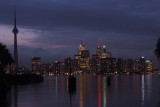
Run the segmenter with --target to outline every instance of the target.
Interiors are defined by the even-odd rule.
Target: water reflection
[[[106,85],[106,80],[107,80],[107,86],[111,86],[109,85],[111,84],[109,79],[106,79],[106,77],[104,77],[103,80],[103,103],[104,101],[103,107],[106,107],[107,103],[107,96],[106,98],[107,94],[106,88],[107,90]],[[111,77],[107,77],[109,78]]]
[[[88,76],[80,76],[78,77],[77,78],[77,90],[78,92],[77,93],[79,97],[79,105],[80,107],[84,107],[86,102],[87,102],[90,92],[90,83],[91,85],[90,81],[90,77]]]
[[[92,76],[88,76],[84,75],[86,76],[77,76],[76,79],[77,79],[76,84],[76,91],[73,95],[70,91],[69,88],[68,80],[69,81],[67,76],[49,77],[50,78],[46,77],[44,82],[39,84],[33,84],[21,86],[13,86],[10,92],[2,92],[0,95],[0,107],[45,107],[43,106],[50,107],[54,107],[52,106],[59,107],[63,106],[68,107],[87,107],[91,106],[96,107],[147,107],[154,107],[158,106],[159,102],[160,94],[160,84],[156,81],[160,81],[159,75],[115,75],[110,77],[105,75]]]
[[[101,100],[102,102],[101,97],[102,99],[101,93],[102,95],[101,89],[101,85],[102,87],[101,82],[101,76],[99,74],[98,79],[98,107],[101,107]],[[106,85],[106,84],[105,83],[105,85]]]
[[[145,84],[144,79],[144,75],[142,75],[142,107],[144,105],[144,101],[145,93]]]
[[[67,79],[67,89],[69,93],[70,97],[70,107],[72,107],[72,95],[76,93],[76,78],[75,77],[70,75]]]
[[[148,103],[150,100],[150,99],[152,92],[152,75],[142,75],[142,85],[141,83],[142,89],[141,87],[142,91],[141,89],[142,95],[142,107],[143,107],[147,104],[144,103],[147,102],[148,105]],[[146,101],[145,102],[145,100],[146,100]]]

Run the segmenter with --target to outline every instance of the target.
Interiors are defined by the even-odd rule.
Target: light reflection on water
[[[107,84],[108,76],[104,75],[100,75],[94,76],[85,75],[83,76],[77,76],[77,85],[76,92],[72,94],[70,93],[69,92],[68,84],[68,80],[67,76],[50,77],[46,77],[43,79],[45,79],[43,83],[38,84],[34,84],[19,86],[12,86],[12,87],[11,91],[5,94],[4,97],[5,101],[1,102],[0,101],[0,105],[6,105],[3,107],[59,107],[94,107],[147,107],[156,107],[160,106],[160,75],[118,75],[111,76],[111,81],[110,85]],[[1,94],[1,99],[3,98]]]

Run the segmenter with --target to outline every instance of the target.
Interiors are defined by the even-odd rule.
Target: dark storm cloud
[[[95,31],[112,32],[133,34],[150,35],[157,35],[160,33],[159,28],[160,30],[159,23],[160,23],[159,18],[160,9],[158,5],[160,1],[138,1],[130,0],[132,1],[122,0],[110,0],[106,1],[102,0],[95,0],[87,1],[79,0],[75,1],[69,0],[65,1],[47,0],[46,1],[42,0],[31,0],[23,1],[17,0],[17,4],[18,22],[21,26],[25,27],[36,28],[43,30],[53,30],[59,28],[71,28],[69,29],[75,28],[90,31]],[[8,1],[3,1],[1,7],[4,13],[9,13],[13,12],[11,11],[13,3],[8,2],[12,0],[6,0]],[[11,22],[6,19],[6,17],[10,15],[6,14],[6,16],[1,18],[4,18],[4,22],[8,23]],[[5,6],[10,6],[10,8]]]
[[[17,9],[17,22],[19,28],[34,29],[33,32],[39,36],[35,38],[27,40],[33,43],[41,44],[42,47],[27,47],[28,50],[28,56],[37,55],[44,57],[49,60],[50,58],[71,56],[77,53],[77,47],[80,43],[80,40],[84,40],[87,48],[94,54],[97,45],[107,45],[108,51],[112,51],[113,55],[117,57],[131,56],[131,57],[143,55],[150,57],[150,55],[154,56],[153,55],[154,48],[156,43],[155,43],[160,34],[160,6],[159,8],[160,1],[156,0],[152,1],[148,0],[143,1],[135,0],[78,0],[28,0],[24,1],[20,0],[15,0]],[[13,22],[13,4],[14,4],[12,0],[3,0],[0,4],[0,24],[12,26]],[[55,47],[49,48],[45,49],[44,47],[49,47],[53,45]],[[55,49],[57,46],[57,49],[53,51],[53,48]],[[30,51],[33,54],[29,54]],[[61,53],[67,54],[65,55]]]

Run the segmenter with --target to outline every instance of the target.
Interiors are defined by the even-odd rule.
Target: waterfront
[[[111,80],[110,84],[108,84],[107,79],[108,76],[104,75],[96,75],[94,76],[84,75],[82,76],[77,76],[77,87],[75,92],[73,93],[69,93],[68,80],[67,76],[62,76],[44,77],[44,82],[37,84],[22,85],[16,86],[12,86],[11,91],[7,93],[2,97],[1,95],[1,99],[3,98],[0,103],[8,107],[54,107],[90,107],[143,107],[156,107],[160,106],[160,75],[115,75],[111,76]]]

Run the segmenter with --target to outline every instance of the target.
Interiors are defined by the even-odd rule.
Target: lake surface
[[[104,75],[100,75],[94,76],[85,75],[83,76],[76,76],[77,80],[76,84],[76,88],[75,92],[71,93],[69,92],[68,77],[66,76],[44,77],[44,82],[37,84],[36,84],[13,86],[12,87],[11,91],[5,94],[4,98],[0,102],[0,107],[55,107],[160,107],[160,75],[117,75],[111,76],[110,83],[108,82],[107,81],[108,76]]]

